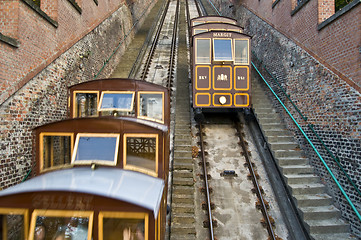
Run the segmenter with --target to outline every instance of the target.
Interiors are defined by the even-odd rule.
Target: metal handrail
[[[359,189],[341,165],[338,157],[334,155],[314,129],[312,124],[307,123],[308,118],[304,116],[296,105],[292,100],[281,85],[278,81],[270,72],[264,64],[262,64],[260,60],[253,53],[253,55],[261,64],[261,65],[271,77],[277,85],[286,96],[289,101],[290,101],[292,105],[300,115],[302,118],[306,123],[308,127],[315,135],[327,152],[331,157],[337,164],[338,166],[344,174],[350,183],[361,197],[361,192]]]
[[[280,103],[296,125],[313,149],[327,170],[338,187],[346,199],[353,210],[356,214],[359,220],[361,221],[361,216],[360,214],[350,199],[347,194],[338,181],[331,170],[314,145],[302,128],[299,124],[295,119],[288,109],[269,84],[254,64],[255,63],[251,62],[252,65],[259,75],[263,80],[276,98]]]

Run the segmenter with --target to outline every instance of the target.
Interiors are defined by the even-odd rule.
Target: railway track
[[[274,219],[270,217],[267,209],[269,208],[267,201],[264,201],[263,190],[259,182],[259,176],[255,163],[251,161],[251,151],[248,146],[248,142],[244,139],[245,134],[243,129],[244,125],[236,117],[222,116],[215,116],[206,118],[206,124],[199,124],[200,165],[202,166],[202,173],[200,178],[205,182],[201,191],[205,194],[203,208],[205,210],[206,219],[203,223],[206,230],[201,233],[208,239],[281,239],[274,233]]]

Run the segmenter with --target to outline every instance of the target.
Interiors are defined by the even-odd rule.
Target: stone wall
[[[359,193],[354,189],[338,166],[309,127],[312,126],[333,155],[339,159],[340,164],[359,189],[361,185],[361,93],[351,86],[336,74],[326,67],[293,41],[281,33],[243,6],[239,5],[228,6],[224,1],[217,5],[223,5],[223,15],[236,18],[241,25],[245,27],[245,32],[253,37],[252,41],[253,61],[257,67],[264,66],[268,69],[260,68],[261,72],[270,83],[300,124],[305,132],[313,142],[357,209],[361,213],[361,199]],[[287,126],[291,130],[320,177],[322,182],[328,186],[328,193],[334,197],[335,205],[341,210],[343,218],[351,223],[353,233],[361,238],[361,224],[319,158],[288,115],[269,90],[267,90],[274,105],[281,114]],[[277,85],[272,79],[272,75],[279,82],[290,96],[291,100],[296,104],[307,121],[295,110]]]
[[[33,150],[32,145],[32,129],[41,125],[66,118],[67,114],[67,87],[77,83],[92,80],[102,67],[104,63],[128,33],[126,40],[106,65],[98,78],[105,78],[110,75],[112,71],[117,64],[138,27],[132,28],[134,23],[140,18],[141,25],[144,18],[156,2],[151,0],[138,0],[121,5],[106,19],[64,52],[36,75],[28,81],[0,105],[0,162],[0,187],[5,188],[18,183],[23,179],[32,167]],[[16,66],[6,66],[11,67],[16,69]]]

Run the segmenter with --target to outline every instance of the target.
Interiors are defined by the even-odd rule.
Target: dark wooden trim
[[[44,12],[41,10],[39,6],[35,4],[32,0],[21,0],[26,4],[41,16],[46,20],[52,25],[57,28],[58,26],[58,22],[54,20],[50,17]]]
[[[8,36],[3,35],[0,31],[0,41],[4,42],[10,45],[11,46],[16,47],[16,48],[20,46],[20,42],[18,40]]]
[[[304,0],[296,6],[295,9],[294,8],[291,12],[291,16],[292,16],[298,12],[301,8],[307,4],[310,0]]]
[[[279,0],[275,0],[272,4],[272,9],[281,1]]]
[[[70,2],[73,7],[74,7],[81,15],[82,11],[81,7],[77,4],[75,0],[68,0],[68,2]]]
[[[353,1],[344,7],[340,10],[338,11],[333,15],[321,23],[317,26],[317,30],[319,30],[319,31],[340,17],[345,14],[353,8],[361,3],[361,1],[359,0],[355,0]]]

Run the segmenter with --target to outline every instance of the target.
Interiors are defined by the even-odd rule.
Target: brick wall
[[[269,3],[262,1],[245,1],[261,15],[272,21],[265,21],[241,5],[229,8],[224,0],[217,3],[223,6],[223,15],[236,18],[245,29],[246,33],[253,36],[252,41],[253,61],[258,65],[264,65],[273,76],[279,81],[307,119],[307,122],[296,112],[278,87],[274,84],[270,75],[263,68],[262,72],[282,99],[320,152],[338,180],[344,188],[357,209],[361,210],[361,199],[330,155],[326,151],[312,131],[308,128],[308,124],[313,124],[315,131],[321,138],[332,153],[340,159],[340,164],[360,189],[361,183],[361,96],[359,89],[345,80],[342,76],[332,70],[327,63],[318,57],[317,51],[335,43],[335,36],[340,41],[342,33],[347,40],[349,30],[355,29],[353,25],[346,28],[342,19],[337,20],[333,23],[334,27],[339,25],[343,26],[342,32],[332,32],[331,28],[322,30],[321,36],[315,36],[317,23],[317,1],[310,0],[304,7],[308,10],[296,13],[304,17],[304,23],[300,19],[291,21],[290,13],[291,5],[287,6],[289,11],[279,12],[276,8],[271,15],[264,5],[271,7]],[[327,185],[329,194],[334,197],[335,205],[339,207],[345,220],[349,221],[354,234],[361,238],[361,223],[346,202],[345,198],[338,189],[328,172],[310,146],[280,105],[268,90],[270,98],[290,130],[294,133],[295,138],[299,143],[323,182]],[[311,37],[307,41],[310,45],[306,48],[296,40],[291,39],[290,36],[298,37],[302,35]],[[340,43],[338,51],[333,50],[333,54],[345,55],[343,44],[350,49],[356,48],[354,43],[348,46],[344,43]],[[324,55],[333,56],[330,48]],[[289,4],[281,0],[278,7]],[[285,23],[290,23],[288,32]],[[300,33],[295,35],[296,27]],[[355,11],[360,11],[360,4]],[[361,54],[355,53],[356,58]],[[348,15],[343,17],[348,19]]]
[[[302,0],[299,8],[295,7],[297,1],[281,0],[275,2],[262,0],[258,1],[254,0],[247,0],[243,1],[237,0],[233,0],[232,4],[236,6],[241,3],[244,6],[283,34],[288,38],[292,39],[296,44],[304,49],[310,54],[337,74],[360,91],[361,87],[361,20],[361,3],[356,0],[351,4],[353,8],[336,18],[328,18],[334,14],[334,1],[330,0]],[[321,29],[318,29],[321,25],[324,19],[335,19]],[[228,8],[229,2],[223,1],[224,9]]]
[[[132,27],[135,21],[142,16],[143,10],[147,9],[145,16],[157,1],[145,0],[133,1],[132,6],[116,1],[99,1],[98,9],[93,0],[83,0],[82,14],[74,10],[67,0],[59,1],[58,28],[53,27],[35,12],[22,3],[19,29],[21,29],[19,49],[0,41],[1,80],[6,83],[2,88],[2,93],[10,92],[0,106],[0,187],[5,188],[20,182],[31,168],[33,155],[32,136],[32,128],[51,122],[64,119],[67,115],[67,86],[93,79],[102,67],[105,60],[109,57]],[[108,63],[99,76],[100,78],[109,76],[124,52],[127,43],[129,43],[134,35],[134,30]],[[88,10],[90,15],[98,16],[89,22],[85,17]],[[24,82],[24,78],[29,75],[31,70],[38,71],[28,80]],[[35,23],[32,27],[24,27],[29,23]],[[35,36],[35,31],[40,37]],[[99,17],[99,11],[103,13]],[[100,24],[97,20],[103,20]],[[140,22],[145,21],[142,17]]]
[[[18,36],[19,9],[19,2],[15,0],[5,0],[0,2],[0,33],[13,38],[17,38]]]

